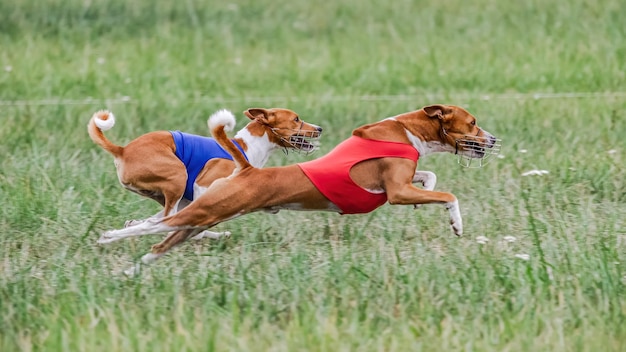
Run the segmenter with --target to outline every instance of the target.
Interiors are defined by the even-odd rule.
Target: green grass
[[[621,351],[626,345],[626,159],[626,95],[533,99],[534,93],[597,92],[626,92],[626,3],[618,0],[588,1],[401,1],[348,0],[329,2],[249,0],[209,3],[195,0],[162,2],[152,1],[7,0],[0,4],[0,199],[0,351],[234,350],[311,351],[368,350],[421,351]],[[348,136],[354,127],[433,103],[462,104],[478,117],[480,125],[503,139],[503,157],[481,170],[460,169],[450,154],[421,159],[419,169],[434,171],[440,179],[436,189],[454,192],[460,200],[466,235],[457,239],[449,230],[447,213],[441,206],[403,207],[386,205],[369,215],[349,216],[315,212],[248,215],[217,226],[234,234],[229,240],[188,242],[131,280],[119,273],[162,238],[160,234],[98,247],[95,242],[102,231],[120,227],[126,219],[145,217],[158,211],[157,205],[119,187],[111,157],[89,140],[85,125],[95,109],[112,108],[119,121],[108,137],[122,145],[144,132],[170,128],[207,135],[206,118],[219,107],[237,111],[239,128],[244,124],[244,108],[285,106],[325,128],[320,155]],[[271,166],[304,161],[309,157],[275,154]],[[522,171],[548,169],[549,175],[521,177]],[[478,235],[490,238],[487,244],[477,244]],[[518,259],[516,254],[529,254],[530,260]],[[505,242],[504,236],[515,236],[516,242]],[[365,99],[366,95],[395,97]]]

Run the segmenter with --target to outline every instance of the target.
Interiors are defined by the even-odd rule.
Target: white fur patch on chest
[[[241,129],[235,136],[235,138],[241,138],[246,143],[247,147],[246,154],[251,165],[257,168],[262,168],[268,160],[272,150],[276,149],[278,146],[270,141],[268,136],[266,133],[261,136],[252,135],[247,129]]]

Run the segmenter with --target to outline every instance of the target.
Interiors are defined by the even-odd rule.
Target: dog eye
[[[299,117],[295,117],[294,121],[297,122],[299,122]]]
[[[471,124],[472,126],[476,125],[476,121],[472,121]]]

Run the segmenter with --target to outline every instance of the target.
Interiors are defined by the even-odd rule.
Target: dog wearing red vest
[[[398,115],[355,129],[351,137],[340,144],[327,155],[312,161],[288,166],[259,169],[252,166],[225,134],[232,122],[215,119],[209,120],[209,127],[213,136],[234,158],[237,170],[229,177],[217,180],[203,195],[177,214],[124,229],[105,232],[97,242],[104,244],[128,237],[160,232],[171,232],[162,242],[153,246],[151,252],[141,257],[144,264],[154,261],[178,244],[219,223],[254,211],[305,210],[331,211],[346,214],[367,213],[386,203],[402,205],[442,204],[449,212],[452,231],[459,237],[464,230],[457,198],[452,193],[433,191],[436,181],[435,173],[416,170],[418,158],[437,152],[450,152],[469,159],[485,159],[497,154],[500,145],[498,139],[477,125],[475,117],[461,107],[448,105],[431,105],[418,110]],[[139,268],[138,264],[126,272],[133,275]],[[419,188],[412,183],[420,183],[425,187]]]

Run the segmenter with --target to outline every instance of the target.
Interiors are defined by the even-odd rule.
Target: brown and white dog
[[[177,213],[196,198],[217,179],[233,174],[235,166],[231,156],[217,144],[213,138],[184,134],[178,131],[156,131],[145,134],[133,140],[124,147],[114,144],[105,137],[102,131],[112,128],[115,123],[115,116],[110,111],[97,111],[88,123],[88,132],[94,142],[113,155],[119,181],[126,189],[156,201],[163,206],[163,210],[148,219],[157,219]],[[269,109],[252,108],[243,112],[251,121],[235,135],[234,140],[245,153],[249,163],[255,167],[261,168],[267,161],[273,151],[280,148],[302,151],[306,153],[312,152],[316,148],[312,141],[320,137],[322,131],[321,127],[302,121],[296,113],[288,109],[276,108]],[[234,116],[228,110],[220,110],[213,115],[220,119],[234,120]],[[132,226],[148,220],[128,220],[124,226]],[[207,232],[205,236],[217,236],[221,234]],[[216,147],[215,152],[209,150]]]
[[[142,262],[147,264],[159,258],[176,245],[221,222],[255,211],[275,212],[282,209],[331,211],[345,214],[369,212],[387,201],[391,204],[417,205],[435,203],[444,205],[449,212],[451,226],[454,233],[460,236],[463,231],[462,220],[457,199],[452,193],[433,191],[436,180],[434,173],[426,171],[416,171],[417,158],[437,152],[449,152],[475,159],[482,159],[499,151],[498,139],[478,126],[475,117],[461,107],[444,105],[431,105],[419,110],[398,115],[354,129],[352,137],[342,143],[324,157],[306,163],[262,169],[254,168],[227,138],[225,131],[232,127],[232,121],[213,119],[208,122],[211,132],[221,145],[234,156],[237,169],[231,176],[215,181],[203,195],[177,214],[161,219],[148,221],[125,229],[109,231],[103,234],[97,243],[105,244],[128,237],[161,232],[171,232],[162,242],[153,246],[151,252],[142,257]],[[344,165],[336,173],[330,165],[335,164],[335,160]],[[139,268],[138,264],[126,272],[132,275]],[[422,183],[423,189],[413,186],[414,181]],[[324,164],[329,164],[326,170],[319,171]],[[335,183],[335,179],[345,179]],[[330,188],[324,183],[332,183]],[[350,202],[353,197],[358,202]]]

